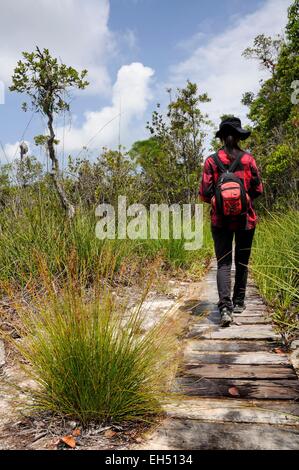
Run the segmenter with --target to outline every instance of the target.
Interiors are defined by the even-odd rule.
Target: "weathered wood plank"
[[[197,398],[187,398],[183,400],[175,401],[164,406],[167,416],[180,419],[197,419],[203,421],[243,423],[261,423],[265,424],[294,425],[299,426],[299,403],[289,403],[283,402],[256,400],[252,401],[221,399]]]
[[[212,423],[195,420],[179,419],[174,419],[168,418],[161,427],[157,429],[143,447],[142,445],[136,446],[137,449],[160,450],[164,449],[177,450],[254,450],[298,450],[299,446],[299,429],[292,427],[275,427],[272,425],[261,424],[263,425],[239,423],[237,427],[234,423]]]
[[[218,352],[235,352],[266,351],[270,351],[274,348],[279,347],[279,343],[274,342],[270,341],[265,341],[261,340],[257,341],[251,340],[252,341],[241,340],[237,342],[236,341],[216,340],[204,340],[201,339],[197,340],[189,340],[187,344],[195,351],[202,351],[209,352],[207,351]]]
[[[280,336],[274,332],[270,325],[233,325],[228,328],[222,328],[218,325],[208,325],[204,326],[194,325],[191,329],[187,337],[196,337],[206,339],[225,339],[229,340],[250,339],[263,339],[278,340]]]
[[[200,377],[211,378],[246,379],[244,378],[257,379],[263,379],[267,380],[272,379],[296,379],[297,377],[295,372],[292,367],[271,365],[259,365],[255,364],[250,366],[241,364],[198,364],[194,365],[184,364],[182,371],[182,375],[188,375]]]
[[[177,383],[177,391],[190,396],[207,397],[228,397],[232,399],[241,398],[252,399],[289,400],[299,399],[299,384],[298,380],[274,380],[270,381],[266,380],[250,380],[224,379],[208,379],[204,378],[200,379],[193,377],[178,377],[176,381]],[[228,390],[233,388],[233,393],[237,390],[237,394],[234,395]]]
[[[263,316],[250,316],[238,315],[234,315],[234,323],[242,325],[243,324],[272,324],[271,319],[267,318]]]
[[[258,364],[279,365],[289,365],[289,360],[287,354],[277,354],[269,352],[255,352],[257,351],[246,353],[221,353],[223,354],[215,353],[200,353],[196,351],[192,350],[188,344],[184,354],[184,364],[190,365],[193,364],[241,364],[254,365]]]
[[[240,450],[275,449],[299,449],[299,382],[286,354],[275,354],[275,348],[279,348],[280,336],[275,333],[271,325],[271,316],[252,280],[248,283],[246,309],[240,314],[234,315],[235,324],[228,328],[220,328],[220,316],[217,306],[218,299],[216,285],[216,260],[205,277],[200,295],[195,295],[185,306],[192,315],[192,325],[186,337],[183,360],[174,385],[174,398],[164,407],[167,417],[154,433],[150,433],[145,445],[136,448],[153,449],[236,449]]]
[[[249,305],[247,305],[244,311],[245,313],[250,312],[263,312],[268,313],[268,309],[263,303],[259,304],[255,303],[249,303]]]
[[[266,317],[261,314],[250,315],[238,314],[234,314],[233,318],[235,324],[271,324],[271,319]],[[219,312],[211,312],[209,315],[201,319],[199,323],[193,323],[193,328],[201,328],[211,326],[219,327],[220,323],[220,316]]]
[[[263,311],[247,311],[247,310],[239,314],[234,314],[234,317],[240,318],[243,317],[255,318],[259,319],[260,318],[264,318],[271,319],[267,312]],[[219,309],[215,309],[211,310],[209,308],[207,317],[204,319],[200,318],[198,324],[202,324],[203,321],[207,319],[216,323],[219,323],[220,319],[220,314],[218,310]]]

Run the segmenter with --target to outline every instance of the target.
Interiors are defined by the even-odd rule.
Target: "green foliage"
[[[16,179],[17,183],[23,186],[23,187],[31,185],[41,180],[43,173],[43,165],[33,156],[26,156],[21,160],[17,160],[14,164],[16,175]]]
[[[55,146],[58,142],[56,138],[53,124],[55,115],[70,110],[70,91],[73,89],[84,89],[89,84],[85,79],[87,72],[85,69],[80,73],[72,67],[67,66],[51,56],[48,49],[41,50],[36,46],[36,51],[31,53],[23,52],[23,61],[19,61],[12,77],[12,84],[9,90],[28,95],[30,100],[30,104],[34,111],[42,114],[47,117],[47,125],[49,133],[47,136],[37,136],[34,142],[38,145],[47,146],[48,153],[52,166],[50,174],[62,205],[67,214],[69,219],[73,219],[75,212],[75,208],[68,199],[63,186],[60,181],[59,164],[56,154]],[[27,111],[27,103],[23,103],[23,110]]]
[[[7,203],[8,203],[13,192],[13,188],[11,186],[12,164],[3,164],[5,165],[0,165],[0,204],[1,208],[5,207]]]
[[[48,49],[42,51],[37,47],[35,52],[23,52],[23,60],[19,61],[12,77],[12,84],[10,87],[10,91],[27,94],[30,98],[30,104],[35,111],[41,112],[46,115],[60,112],[64,110],[69,110],[69,104],[66,99],[70,89],[75,88],[84,89],[88,84],[86,79],[87,71],[78,72],[74,68],[58,62],[58,59],[52,57]],[[25,111],[28,108],[26,102],[23,106]]]
[[[49,182],[45,179],[42,183],[14,191],[7,200],[5,208],[0,212],[0,254],[1,260],[0,281],[15,282],[19,285],[24,286],[29,282],[39,282],[38,256],[42,257],[50,273],[60,278],[66,272],[68,259],[71,253],[75,253],[78,273],[85,277],[87,285],[95,282],[101,269],[100,262],[101,257],[113,255],[117,261],[114,266],[117,273],[123,265],[136,263],[141,267],[158,257],[165,261],[165,269],[187,268],[193,268],[194,264],[203,262],[211,255],[210,245],[206,238],[207,243],[202,249],[188,253],[184,248],[182,240],[100,240],[96,238],[95,229],[97,221],[93,207],[88,210],[85,205],[79,208],[72,223],[66,223],[61,208]]]
[[[283,40],[279,35],[277,38],[273,39],[262,34],[257,36],[254,40],[253,47],[248,47],[243,53],[244,58],[251,58],[259,60],[262,66],[265,67],[273,72],[275,69],[278,57],[283,41]]]
[[[70,156],[68,169],[72,176],[76,178],[75,182],[72,186],[71,190],[77,197],[77,202],[86,203],[88,207],[97,205],[100,202],[107,202],[117,207],[118,196],[126,196],[129,204],[138,200],[138,197],[142,198],[140,180],[136,169],[136,165],[131,159],[129,154],[104,148],[100,156],[93,162],[85,158],[81,159],[79,158],[74,161]]]
[[[289,20],[286,29],[286,33],[292,49],[298,53],[299,49],[299,37],[298,33],[299,27],[299,0],[295,0],[291,6],[289,8]]]
[[[168,108],[167,115],[163,116],[159,111],[160,105],[157,106],[158,110],[152,112],[152,122],[147,125],[152,137],[146,141],[134,143],[131,154],[141,166],[145,183],[151,187],[157,201],[170,203],[177,202],[197,202],[197,189],[203,157],[203,143],[205,135],[204,127],[209,124],[207,117],[200,109],[200,104],[210,101],[206,93],[198,94],[197,84],[188,81],[186,87],[178,90],[174,100],[171,95],[171,90],[169,90],[171,100]]]
[[[44,295],[42,299],[31,292],[31,309],[16,306],[23,332],[23,342],[15,341],[14,345],[28,365],[24,368],[37,386],[22,391],[30,394],[31,408],[38,411],[50,411],[54,414],[79,420],[83,425],[92,420],[99,422],[114,422],[144,420],[161,411],[161,402],[166,394],[169,380],[172,376],[175,368],[176,345],[174,331],[164,319],[146,333],[142,332],[143,317],[141,313],[142,300],[134,308],[130,308],[107,288],[98,288],[90,294],[88,303],[80,284],[80,279],[71,275],[66,284],[59,292],[53,286],[55,281],[41,265],[41,276],[44,280]]]
[[[298,0],[289,7],[288,22],[286,29],[286,37],[284,41],[281,37],[272,39],[261,34],[255,39],[253,48],[249,48],[243,53],[247,57],[256,59],[271,71],[271,77],[263,83],[256,97],[248,91],[243,97],[243,103],[249,106],[249,117],[253,123],[253,130],[250,140],[248,141],[249,147],[256,158],[261,169],[265,185],[265,204],[269,209],[276,205],[280,195],[289,200],[293,199],[296,204],[297,198],[293,196],[298,192],[297,183],[299,176],[299,137],[298,133],[299,119],[299,105],[293,104],[291,98],[293,91],[292,83],[299,78],[299,59],[297,43],[299,34],[298,11]]]
[[[252,265],[252,269],[260,291],[266,300],[274,308],[273,319],[283,336],[286,343],[298,335],[299,329],[298,315],[299,311],[299,254],[298,250],[299,242],[299,212],[295,210],[291,210],[286,213],[269,214],[259,225],[255,238],[255,243],[253,251]]]
[[[148,204],[153,203],[166,202],[170,204],[175,201],[181,191],[181,172],[179,166],[173,157],[173,154],[169,153],[165,144],[159,137],[152,137],[147,140],[135,142],[130,150],[130,154],[132,158],[140,167],[141,182],[144,194],[144,202]]]

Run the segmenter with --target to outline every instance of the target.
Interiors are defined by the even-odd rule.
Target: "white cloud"
[[[268,75],[260,69],[257,62],[245,59],[241,56],[244,49],[253,43],[253,39],[259,34],[274,35],[283,33],[287,18],[287,9],[292,0],[267,0],[258,10],[243,17],[235,17],[232,25],[223,32],[213,37],[204,45],[198,45],[202,37],[199,32],[195,37],[190,39],[189,44],[197,40],[197,46],[190,56],[184,61],[173,66],[171,70],[172,84],[182,86],[188,78],[198,84],[200,92],[206,91],[212,99],[212,102],[202,106],[217,123],[221,114],[234,114],[239,116],[246,122],[247,109],[240,103],[243,93],[247,91],[256,92],[259,88],[259,81]]]
[[[80,69],[86,68],[88,72],[88,79],[92,84],[85,90],[95,94],[100,101],[102,95],[110,104],[96,111],[86,109],[82,119],[77,116],[72,116],[72,127],[63,129],[61,125],[61,118],[58,122],[57,136],[64,145],[64,151],[76,153],[87,143],[90,150],[104,146],[117,146],[119,131],[119,113],[121,107],[121,144],[130,145],[134,136],[139,137],[138,131],[144,130],[144,123],[141,119],[151,98],[150,85],[153,70],[140,63],[131,63],[120,68],[114,86],[111,82],[107,69],[107,64],[114,57],[118,62],[121,53],[120,46],[124,42],[132,49],[137,49],[137,41],[134,31],[129,29],[122,32],[111,33],[108,26],[109,14],[109,0],[21,0],[11,0],[1,5],[0,26],[1,55],[0,60],[0,79],[8,85],[14,68],[23,51],[33,51],[36,45],[49,48],[51,53],[66,63]],[[19,142],[6,144],[5,151],[9,160],[18,152]],[[105,127],[99,134],[100,127]]]
[[[150,86],[152,77],[155,72],[150,68],[145,66],[141,63],[134,63],[122,66],[118,72],[117,79],[112,90],[112,102],[110,106],[107,106],[96,112],[85,112],[85,121],[81,127],[73,127],[69,130],[65,129],[64,139],[63,138],[63,127],[57,128],[57,135],[60,141],[64,140],[64,148],[68,152],[76,151],[86,145],[90,150],[95,149],[100,149],[104,146],[117,146],[118,142],[119,126],[119,114],[121,109],[121,130],[122,138],[121,142],[123,145],[132,143],[132,132],[136,131],[136,126],[146,110],[149,100],[152,98]]]
[[[92,84],[88,88],[89,92],[108,94],[110,90],[110,82],[106,67],[106,61],[113,52],[115,47],[114,38],[108,27],[109,9],[109,0],[11,0],[6,2],[1,1],[0,32],[1,53],[0,60],[0,79],[8,83],[16,63],[21,57],[21,52],[34,50],[36,45],[49,48],[53,55],[60,57],[62,61],[79,69],[87,68],[89,72],[89,80]]]

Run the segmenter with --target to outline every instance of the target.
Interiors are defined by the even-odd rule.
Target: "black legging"
[[[212,226],[212,233],[214,241],[215,250],[217,261],[217,283],[219,298],[218,306],[220,310],[224,307],[232,309],[234,304],[244,302],[248,275],[248,266],[255,229],[231,231],[232,230]],[[231,300],[231,276],[232,254],[232,245],[235,234],[235,265],[236,267],[233,297]]]

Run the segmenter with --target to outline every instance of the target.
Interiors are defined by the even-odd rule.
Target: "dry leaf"
[[[67,436],[63,436],[65,437],[61,438],[61,441],[69,447],[71,448],[75,448],[76,446],[76,442],[73,436],[69,435]]]
[[[286,353],[280,348],[275,348],[274,351],[276,354],[284,355]]]
[[[78,428],[77,428],[73,430],[72,435],[75,437],[79,437],[81,434],[81,430]]]
[[[229,394],[232,396],[240,396],[239,389],[238,391],[237,387],[230,387],[228,390]]]
[[[107,430],[104,434],[105,437],[110,438],[114,437],[117,433],[116,432],[111,430],[110,428],[109,430]]]

